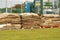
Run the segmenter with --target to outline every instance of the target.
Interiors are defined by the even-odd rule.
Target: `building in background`
[[[46,0],[44,1],[43,2],[43,9],[44,7],[43,13],[46,14],[53,14],[53,5],[52,0]]]
[[[59,0],[53,0],[53,6],[55,14],[59,14]]]
[[[43,2],[43,9],[44,7],[43,13],[46,14],[59,14],[59,6],[58,8],[59,4],[58,6],[59,0],[46,0],[44,1]]]
[[[43,14],[43,0],[34,0],[34,7],[35,13],[42,14]]]
[[[11,3],[12,1],[8,1],[8,2],[7,1],[5,3],[6,4],[9,5],[7,6],[5,5],[6,7],[3,8],[0,8],[0,12],[5,13],[6,12],[6,9],[8,13],[24,13],[24,12],[27,13],[27,12],[30,13],[30,12],[37,13],[42,15],[42,14],[60,14],[60,0],[34,0],[34,2],[31,2],[27,0],[27,1],[24,2],[23,3],[20,3],[20,1],[17,1],[17,2],[15,0],[13,1],[14,3]],[[4,0],[2,2],[3,3]],[[13,6],[12,4],[14,4]],[[8,6],[10,6],[9,8]],[[7,3],[6,3],[7,2]],[[7,7],[7,8],[6,8]]]

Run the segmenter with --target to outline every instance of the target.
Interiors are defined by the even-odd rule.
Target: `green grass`
[[[4,30],[0,31],[0,40],[60,40],[60,28],[52,28],[48,29],[40,29],[28,30],[29,29],[25,30]]]

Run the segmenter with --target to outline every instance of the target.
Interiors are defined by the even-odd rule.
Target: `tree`
[[[16,4],[13,8],[12,6],[12,10],[14,13],[18,13],[25,12],[25,5],[23,4]]]
[[[20,4],[16,4],[13,8],[21,8],[21,5]]]

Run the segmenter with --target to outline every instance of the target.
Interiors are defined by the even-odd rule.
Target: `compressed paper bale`
[[[20,18],[14,18],[12,19],[8,18],[6,19],[7,21],[5,22],[10,23],[20,23],[20,21],[21,23]]]
[[[38,14],[32,13],[22,13],[19,15],[25,16],[29,16],[33,15],[38,16]]]
[[[13,25],[16,29],[20,29],[21,28],[21,24],[12,24],[12,27]]]
[[[19,14],[18,16],[14,15],[7,15],[6,18],[19,18]]]
[[[34,26],[31,25],[22,25],[22,28],[27,29],[32,29],[30,28]]]
[[[21,28],[27,29],[31,29],[31,27],[29,26],[25,26]]]
[[[0,29],[1,29],[5,26],[7,25],[5,24],[0,24]]]
[[[3,22],[3,24],[6,23],[20,23],[21,21],[20,22],[21,19],[19,15],[15,14],[9,14],[4,17],[1,17],[0,20],[1,25]],[[3,16],[2,14],[1,16]]]
[[[7,24],[6,19],[0,19],[0,24],[5,24],[6,22]]]
[[[12,29],[20,29],[21,28],[21,24],[6,24],[6,27],[5,25],[3,29],[9,29],[7,30]]]
[[[33,28],[34,29],[40,28],[40,26],[34,25],[22,25],[23,27],[21,28],[27,29],[31,29],[32,26]]]
[[[54,28],[58,27],[58,25],[60,25],[60,18],[59,17],[46,17],[46,20],[44,19],[45,20],[45,23],[48,23],[46,25],[51,25]],[[51,19],[50,22],[49,19]],[[48,20],[48,21],[47,21]]]
[[[52,28],[50,27],[57,28],[58,28],[58,24],[59,26],[60,24],[52,21],[53,22],[49,22],[42,25],[43,27],[48,28]]]
[[[44,24],[40,26],[42,27],[40,28],[51,28],[53,26],[48,24]]]
[[[32,26],[34,29],[40,28],[41,24],[39,23],[33,23]]]
[[[57,26],[60,28],[60,25]]]
[[[26,15],[28,16],[24,15],[26,16],[22,15],[22,28],[27,29],[28,28],[29,29],[33,28],[32,27],[36,29],[36,28],[40,28],[40,25],[42,21],[40,16],[36,15],[38,16],[34,15]]]
[[[3,29],[20,29],[21,26],[20,22],[21,23],[21,18],[20,18],[20,15],[17,15],[17,14],[4,14],[4,16],[3,16],[3,14],[1,16],[3,16],[3,17],[0,17],[0,24],[6,24],[6,26]],[[12,24],[14,24],[12,25]],[[5,16],[5,17],[4,17]]]
[[[0,13],[0,18],[5,18],[9,15],[19,16],[18,15],[18,14],[6,13],[2,13],[1,15]]]

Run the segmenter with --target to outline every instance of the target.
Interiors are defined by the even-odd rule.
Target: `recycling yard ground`
[[[24,29],[20,30],[0,30],[0,40],[60,40],[60,28],[42,28],[40,29],[26,29],[22,30]]]

